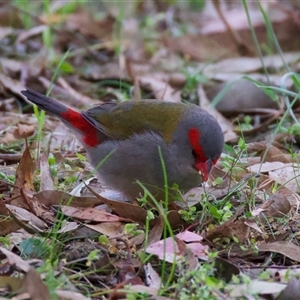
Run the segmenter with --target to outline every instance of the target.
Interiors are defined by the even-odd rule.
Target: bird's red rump
[[[66,120],[73,126],[83,133],[83,142],[89,146],[92,147],[96,147],[99,143],[97,132],[96,128],[92,126],[89,122],[85,120],[81,114],[69,108],[67,111],[61,113],[61,116]]]

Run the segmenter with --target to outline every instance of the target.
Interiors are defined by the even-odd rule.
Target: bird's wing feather
[[[85,119],[107,136],[112,139],[126,139],[136,133],[140,133],[146,131],[153,131],[163,135],[166,141],[170,140],[175,125],[176,127],[182,115],[187,108],[184,104],[180,105],[168,102],[153,100],[145,100],[141,101],[127,101],[119,104],[109,103],[94,107],[85,112],[82,113]]]

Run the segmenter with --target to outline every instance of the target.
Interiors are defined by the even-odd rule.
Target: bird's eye
[[[192,150],[192,154],[195,160],[199,157],[198,156],[195,150]]]

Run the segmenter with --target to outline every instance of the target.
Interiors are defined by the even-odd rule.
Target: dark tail
[[[34,90],[28,88],[24,91],[20,92],[30,101],[35,104],[41,109],[51,114],[53,114],[62,119],[62,118],[61,114],[67,111],[68,109],[69,108],[60,103],[55,100],[45,96],[42,94]]]
[[[68,126],[77,136],[84,145],[91,147],[95,147],[102,141],[107,138],[104,134],[99,131],[93,123],[85,118],[82,113],[74,110],[60,103],[55,100],[45,96],[31,89],[26,90],[21,92],[28,100],[35,104],[41,109],[47,112],[56,116]]]

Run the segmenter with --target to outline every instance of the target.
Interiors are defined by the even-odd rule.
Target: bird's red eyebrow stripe
[[[188,133],[189,139],[190,142],[193,149],[196,153],[198,157],[199,158],[200,158],[202,162],[206,162],[207,160],[207,159],[204,153],[202,148],[199,144],[199,142],[201,134],[198,129],[194,128],[191,128]]]
[[[97,129],[93,126],[86,120],[85,120],[81,114],[69,108],[66,111],[61,113],[62,118],[66,119],[70,124],[83,133],[83,142],[89,146],[92,147],[96,147],[99,143],[99,142],[97,134]]]

